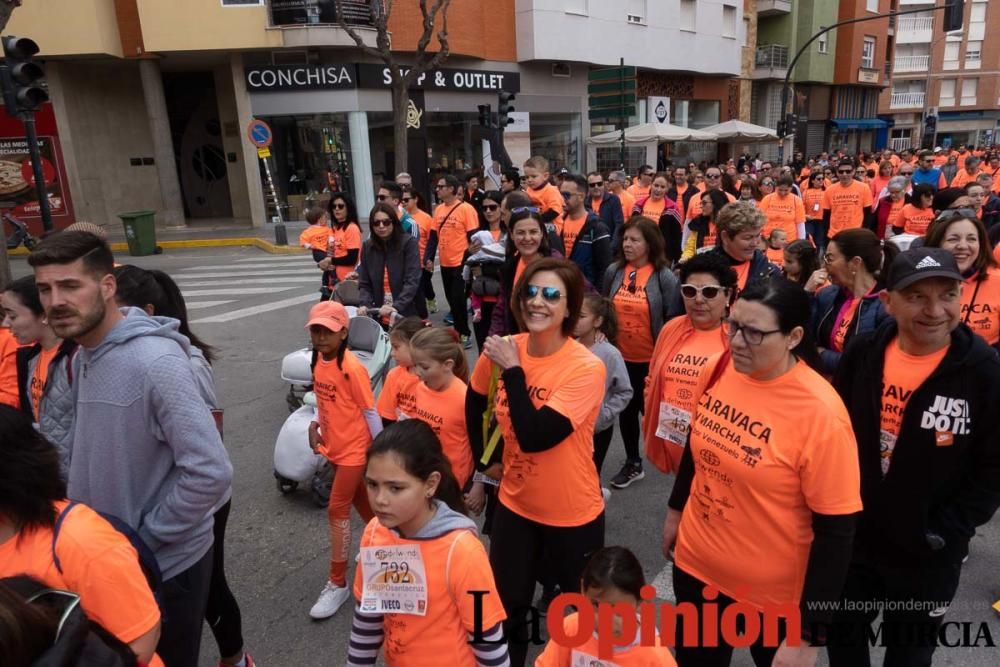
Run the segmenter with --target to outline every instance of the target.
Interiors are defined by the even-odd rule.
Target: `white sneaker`
[[[606,487],[602,487],[601,490],[604,502],[607,503],[609,500],[611,496],[611,491],[610,489]]]
[[[312,618],[317,620],[329,618],[335,614],[339,609],[351,596],[350,590],[346,587],[339,587],[328,581],[309,613]]]

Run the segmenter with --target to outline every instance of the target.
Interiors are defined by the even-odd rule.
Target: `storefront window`
[[[572,172],[579,172],[581,167],[580,152],[582,130],[580,113],[530,113],[531,154],[545,156],[550,161],[550,170],[554,172],[564,166]]]

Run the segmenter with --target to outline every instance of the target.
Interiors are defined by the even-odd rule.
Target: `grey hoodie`
[[[194,565],[213,544],[211,512],[231,485],[232,467],[208,408],[202,398],[191,365],[188,339],[178,332],[176,320],[150,318],[139,308],[124,308],[124,317],[96,348],[80,348],[76,417],[69,473],[69,497],[116,516],[135,528],[156,556],[165,581]]]
[[[443,501],[435,498],[436,514],[414,535],[403,539],[422,540],[435,539],[455,530],[467,529],[478,535],[476,524],[468,517],[452,509]],[[395,529],[391,529],[394,534],[401,535]]]

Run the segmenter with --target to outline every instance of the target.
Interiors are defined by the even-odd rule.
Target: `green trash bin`
[[[155,223],[154,225],[155,211],[144,210],[118,214],[123,223],[130,256],[143,256],[155,254],[156,250]]]

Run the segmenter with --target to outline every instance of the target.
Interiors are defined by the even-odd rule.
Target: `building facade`
[[[942,31],[943,12],[931,8],[943,4],[943,0],[898,0],[899,9],[926,9],[914,15],[898,17],[895,32],[896,47],[890,70],[891,87],[883,92],[879,105],[879,113],[892,124],[889,143],[894,148],[924,147],[993,144],[997,139],[997,129],[1000,125],[1000,44],[985,37],[1000,30],[1000,8],[986,0],[971,0],[965,3],[963,30],[947,34]],[[936,127],[926,125],[925,120],[929,116],[936,118]]]

